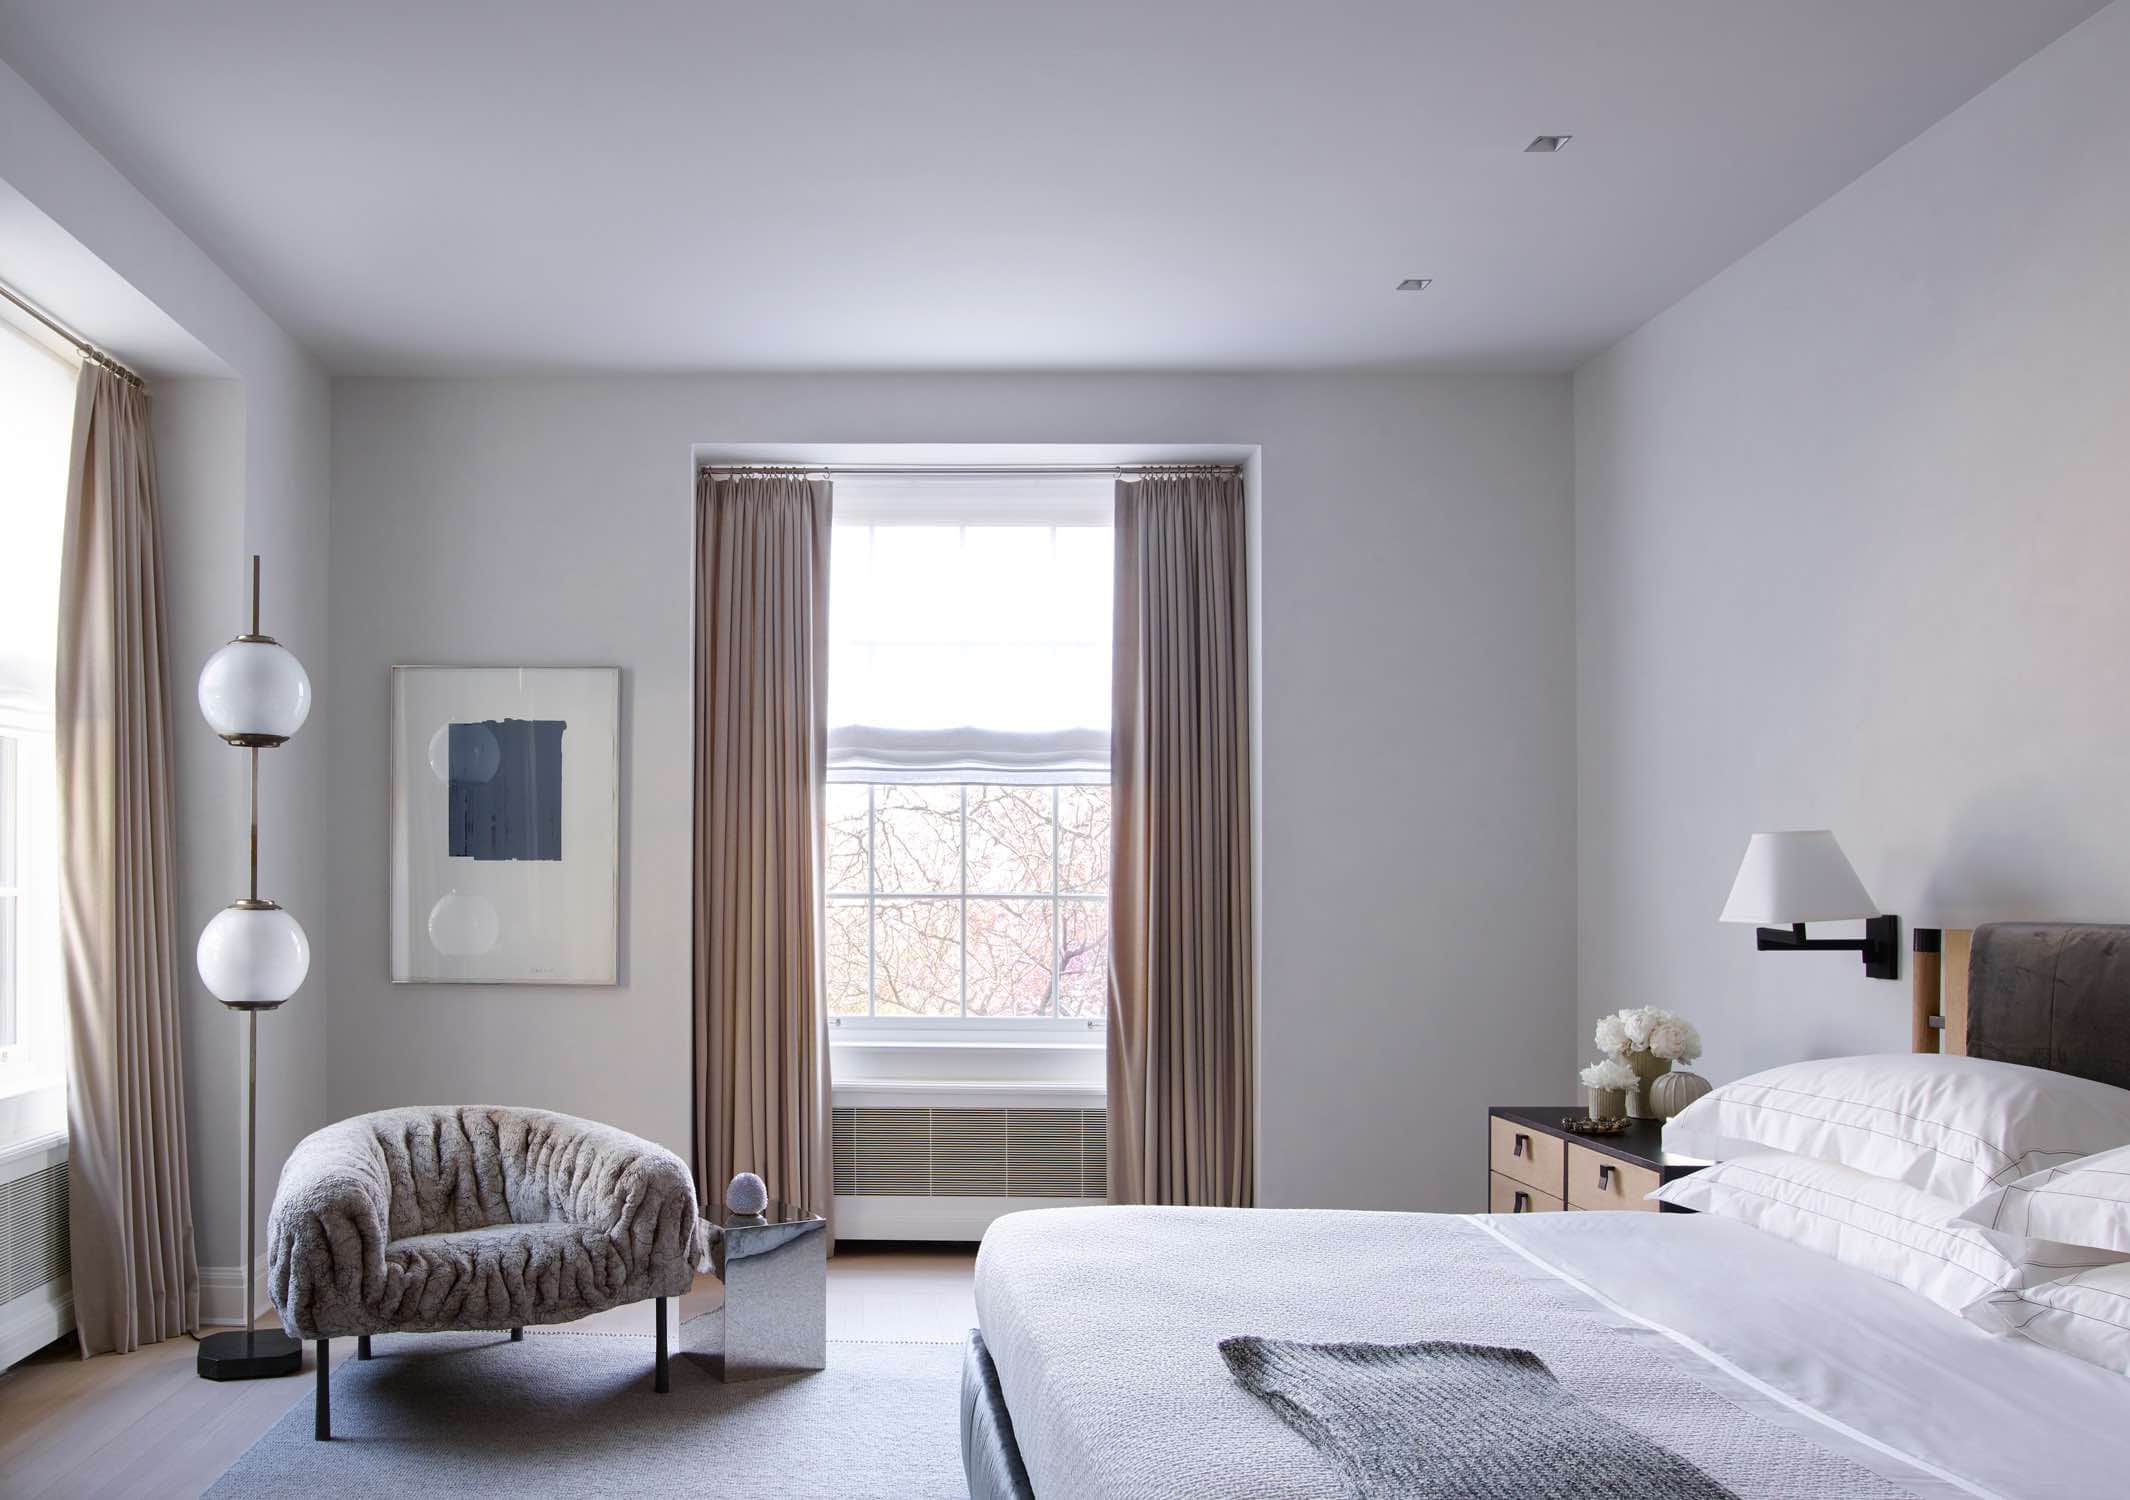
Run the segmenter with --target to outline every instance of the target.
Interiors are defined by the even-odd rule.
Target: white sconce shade
[[[289,739],[306,721],[313,694],[307,672],[295,656],[277,642],[263,638],[248,637],[236,639],[216,651],[203,668],[198,683],[198,703],[205,719],[223,740],[242,746],[275,746]]]
[[[195,953],[198,970],[208,989],[225,1005],[241,1009],[271,1009],[287,1001],[305,981],[311,957],[307,936],[295,918],[277,906],[237,904],[223,909],[204,927]]]
[[[1755,833],[1751,838],[1721,916],[1721,922],[1787,928],[1796,924],[1876,917],[1880,914],[1830,830]]]

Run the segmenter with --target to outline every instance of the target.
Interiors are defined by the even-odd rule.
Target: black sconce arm
[[[1861,953],[1868,978],[1897,979],[1899,919],[1896,915],[1865,919],[1866,933],[1862,939],[1808,939],[1805,923],[1797,923],[1788,929],[1764,927],[1757,928],[1757,950],[1762,951],[1849,951]]]

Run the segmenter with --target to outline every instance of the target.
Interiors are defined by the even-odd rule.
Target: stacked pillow
[[[1908,1287],[1994,1331],[2014,1333],[2130,1375],[2130,1089],[2012,1064],[1924,1053],[1791,1063],[1718,1088],[1666,1124],[1666,1152],[1714,1160],[1718,1165],[1664,1185],[1654,1196],[1661,1201],[1746,1222]]]

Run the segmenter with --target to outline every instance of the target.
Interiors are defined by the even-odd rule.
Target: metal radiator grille
[[[0,1184],[0,1304],[44,1285],[66,1274],[69,1267],[67,1169],[64,1161]]]
[[[839,1196],[1104,1198],[1106,1194],[1106,1117],[1102,1110],[989,1108],[839,1107],[833,1111],[833,1190]]]

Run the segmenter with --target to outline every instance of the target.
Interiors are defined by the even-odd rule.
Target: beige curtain
[[[820,997],[820,808],[825,766],[827,611],[831,494],[829,483],[790,477],[717,478],[704,474],[697,489],[694,877],[695,1154],[705,1203],[718,1204],[731,1174],[750,1170],[764,1177],[772,1197],[828,1216],[832,1204],[826,1021]]]
[[[72,1296],[82,1353],[124,1352],[198,1327],[199,1291],[188,1166],[175,946],[172,727],[157,496],[145,393],[103,368],[85,363],[77,386],[60,595],[55,705],[64,972],[70,1030],[69,1173]]]
[[[1109,1189],[1112,1202],[1248,1207],[1254,1196],[1254,1084],[1248,618],[1243,487],[1240,475],[1208,472],[1120,481],[1116,487],[1111,982],[1108,1036]]]

